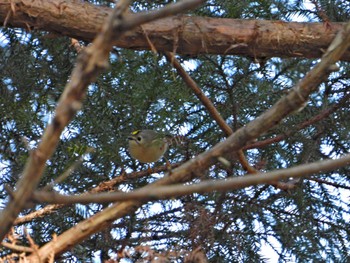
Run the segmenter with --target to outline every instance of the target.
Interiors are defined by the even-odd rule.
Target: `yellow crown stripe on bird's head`
[[[136,130],[132,132],[131,131],[131,135],[136,135],[142,131],[140,130]]]

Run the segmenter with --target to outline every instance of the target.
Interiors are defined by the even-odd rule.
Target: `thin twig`
[[[308,180],[316,182],[320,184],[324,184],[332,186],[336,188],[340,188],[348,190],[350,190],[350,186],[343,185],[338,183],[333,182],[329,182],[329,181],[317,178],[308,178]]]
[[[73,38],[71,38],[71,45],[73,46],[77,53],[80,53],[85,47],[81,45],[77,39]]]
[[[79,166],[80,166],[83,161],[85,156],[90,153],[94,151],[93,150],[92,148],[88,148],[85,153],[81,156],[80,156],[78,160],[77,160],[65,171],[52,182],[46,185],[46,186],[42,189],[46,191],[53,188],[56,185],[62,182],[68,177],[70,176],[75,169]]]
[[[38,249],[39,247],[34,241],[29,234],[26,227],[25,229],[24,227],[24,232],[27,239],[32,250],[32,252],[36,259],[36,262],[40,262],[39,263],[43,262],[40,257],[38,253]]]
[[[178,73],[189,88],[191,88],[194,93],[206,108],[210,114],[225,134],[227,136],[231,135],[233,132],[216,108],[209,98],[205,95],[195,81],[192,79],[181,65],[179,61],[175,58],[174,54],[169,52],[165,52],[165,55],[169,63],[171,63],[177,71]]]
[[[2,242],[1,245],[9,249],[17,251],[22,252],[30,253],[34,251],[33,250],[32,248],[23,246],[10,243],[4,242]]]
[[[349,101],[350,97],[350,93],[348,93],[336,104],[329,108],[324,110],[315,116],[301,123],[297,126],[295,130],[287,132],[283,134],[276,135],[275,137],[260,141],[255,142],[243,147],[243,150],[258,148],[262,148],[271,144],[279,142],[283,140],[288,136],[290,136],[299,131],[311,125],[328,117],[342,106]]]
[[[55,212],[59,209],[65,206],[66,205],[60,205],[56,204],[54,205],[48,205],[37,211],[32,212],[26,215],[16,218],[15,222],[14,220],[14,225],[20,225],[31,221],[37,218],[43,217],[47,215]]]

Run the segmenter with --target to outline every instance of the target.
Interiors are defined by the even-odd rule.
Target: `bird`
[[[142,163],[152,163],[157,161],[162,158],[168,149],[169,145],[168,140],[166,136],[153,130],[148,130],[138,130],[134,131],[127,137],[128,141],[128,150],[132,158],[137,160]]]

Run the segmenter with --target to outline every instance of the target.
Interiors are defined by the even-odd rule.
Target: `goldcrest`
[[[165,136],[159,133],[152,130],[136,130],[129,135],[127,139],[128,139],[128,150],[131,156],[132,157],[143,163],[149,163],[158,161],[165,153],[167,151],[169,144]]]

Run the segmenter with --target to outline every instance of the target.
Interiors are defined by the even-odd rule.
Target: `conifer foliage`
[[[1,206],[0,223],[3,229],[0,258],[9,262],[23,260],[57,262],[187,262],[262,262],[266,260],[285,262],[345,262],[350,256],[349,206],[350,182],[350,103],[349,27],[350,6],[347,0],[277,1],[178,1],[119,1],[118,5],[111,1],[54,1],[58,16],[31,1],[0,1],[0,187]],[[127,150],[127,137],[133,130],[152,129],[175,138],[164,158],[153,164],[146,165],[132,159]],[[227,44],[219,42],[227,32],[221,21],[240,28]],[[304,31],[294,29],[291,44],[283,47],[290,35],[279,30],[305,25]],[[161,23],[162,19],[176,23],[188,21],[171,34],[167,32],[173,23]],[[108,31],[108,15],[119,8],[111,25],[115,31]],[[224,44],[230,48],[215,52],[215,47]],[[36,171],[39,162],[45,163],[45,169]],[[179,7],[182,3],[197,2],[189,7]],[[340,40],[327,50],[337,35]],[[28,184],[21,183],[21,178],[28,176]],[[313,28],[319,32],[312,35],[306,35]],[[75,16],[69,16],[69,10],[75,10]],[[191,186],[198,186],[197,190],[186,190]],[[88,20],[78,21],[88,13]],[[141,16],[153,11],[153,16]],[[272,27],[263,32],[270,22]],[[265,41],[271,39],[270,47]]]

